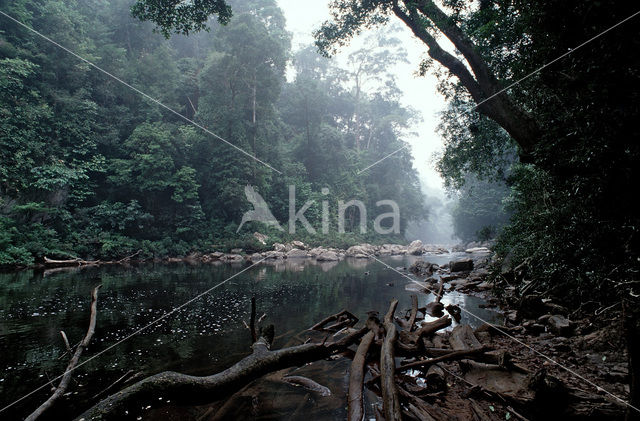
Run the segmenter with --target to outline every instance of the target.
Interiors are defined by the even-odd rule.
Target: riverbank
[[[345,249],[333,247],[314,247],[297,240],[287,243],[273,243],[269,250],[266,242],[267,237],[257,233],[253,235],[266,251],[257,252],[252,249],[235,248],[227,252],[216,251],[207,253],[195,252],[179,257],[154,258],[148,259],[140,258],[138,252],[120,259],[107,261],[97,260],[71,259],[52,259],[45,256],[42,262],[30,267],[47,269],[68,267],[114,265],[150,262],[168,262],[173,263],[182,262],[223,263],[239,264],[246,263],[252,264],[289,259],[311,259],[321,262],[339,261],[350,257],[358,259],[372,259],[377,256],[397,256],[410,255],[419,256],[426,253],[439,254],[445,254],[450,252],[449,248],[441,245],[424,244],[419,240],[414,241],[407,245],[395,244],[374,245],[367,243],[355,245]]]
[[[498,349],[507,349],[510,363],[524,370],[525,376],[514,375],[511,371],[495,367],[469,367],[462,364],[450,367],[461,378],[503,398],[500,420],[508,413],[512,416],[552,419],[625,419],[626,405],[619,399],[628,400],[630,377],[620,312],[616,305],[596,310],[594,314],[587,314],[578,309],[573,311],[551,300],[533,296],[517,297],[513,286],[497,292],[488,280],[487,266],[492,258],[489,250],[471,250],[471,257],[440,266],[429,262],[429,256],[415,262],[408,270],[423,279],[423,291],[430,295],[441,285],[445,295],[450,291],[480,297],[486,302],[483,307],[501,311],[505,317],[504,325],[496,329],[487,324],[475,329],[474,333],[481,345]],[[525,416],[519,414],[509,405],[520,405]],[[545,378],[543,387],[536,383],[541,377]],[[446,342],[449,334],[443,333],[441,341]],[[542,403],[546,408],[534,407]]]
[[[513,301],[494,296],[488,277],[489,250],[477,248],[465,252],[407,255],[408,246],[337,250],[345,255],[340,261],[319,261],[312,257],[287,257],[267,259],[239,276],[214,293],[205,295],[202,304],[176,314],[165,324],[132,339],[115,361],[108,355],[82,376],[109,379],[102,382],[84,382],[75,389],[81,396],[72,403],[76,409],[86,409],[87,402],[108,383],[119,378],[136,366],[146,375],[169,369],[199,375],[215,373],[237,362],[248,351],[247,334],[241,322],[248,319],[247,304],[251,295],[255,295],[269,322],[277,327],[275,349],[304,343],[308,338],[306,329],[328,315],[347,308],[362,319],[372,310],[384,311],[390,299],[399,298],[399,318],[411,304],[410,295],[417,294],[419,307],[428,309],[442,280],[442,304],[460,307],[462,320],[453,322],[452,327],[468,325],[483,345],[508,351],[510,360],[534,374],[541,368],[558,379],[571,396],[585,392],[572,400],[579,403],[586,418],[607,417],[618,418],[623,410],[583,383],[512,339],[483,326],[486,320],[520,341],[570,367],[581,365],[579,373],[604,388],[624,397],[624,382],[619,379],[603,382],[597,376],[625,376],[620,365],[624,355],[615,355],[620,348],[607,330],[606,321],[614,315],[606,311],[598,315],[597,324],[591,327],[582,324],[583,319],[568,313],[571,330],[556,336],[543,316],[565,310],[543,301],[545,312],[541,317],[525,316]],[[86,324],[86,295],[99,279],[103,285],[99,305],[99,334],[94,352],[119,339],[123,333],[137,329],[193,297],[194,291],[202,291],[219,284],[250,264],[245,256],[242,262],[192,260],[126,265],[88,266],[78,269],[56,268],[28,277],[25,270],[2,283],[7,303],[4,311],[6,339],[4,353],[7,373],[0,385],[0,391],[17,395],[28,392],[24,379],[31,379],[30,387],[39,385],[38,376],[45,370],[57,372],[65,368],[49,366],[63,352],[55,326],[66,331],[72,337],[79,337]],[[303,374],[332,390],[334,398],[313,398],[307,408],[318,419],[344,418],[345,399],[344,376],[348,359],[321,361],[307,367]],[[277,413],[278,394],[289,396],[282,405],[305,401],[305,392],[264,380],[257,396],[274,404],[259,410],[264,415]],[[490,419],[505,419],[506,413],[528,415],[513,404],[486,398],[482,389],[469,396],[483,405]],[[462,379],[469,379],[458,363],[443,366],[453,374],[446,374],[446,396],[464,396],[470,389]],[[434,348],[450,349],[448,328],[430,339]],[[401,254],[367,258],[354,256],[364,251],[383,252],[393,248]],[[295,244],[284,244],[285,248],[310,252],[314,249]],[[460,401],[441,399],[436,395],[430,404],[437,405]],[[32,366],[28,354],[42,355],[39,364]],[[171,411],[205,411],[205,408],[175,409]],[[591,346],[597,355],[585,352]],[[368,402],[377,402],[375,395]]]

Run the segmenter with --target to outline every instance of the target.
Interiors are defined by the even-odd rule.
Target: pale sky
[[[442,138],[435,132],[439,119],[437,113],[443,110],[446,104],[444,99],[436,90],[437,79],[430,74],[424,77],[417,77],[415,73],[422,58],[426,57],[426,46],[412,35],[410,30],[405,25],[397,25],[403,29],[394,35],[401,40],[408,54],[409,64],[400,64],[391,71],[396,75],[398,84],[403,93],[403,102],[421,113],[423,121],[410,130],[418,133],[417,137],[404,139],[411,144],[412,152],[414,159],[414,165],[418,171],[423,185],[423,189],[427,188],[433,195],[433,189],[438,189],[443,197],[442,186],[442,181],[434,167],[433,154],[442,149]],[[294,50],[303,45],[307,45],[313,42],[312,31],[318,28],[322,22],[329,18],[328,0],[277,0],[285,15],[288,29],[293,35],[293,46]],[[341,63],[346,63],[346,57],[353,48],[344,48],[334,58]],[[365,30],[352,44],[357,46],[367,35]]]

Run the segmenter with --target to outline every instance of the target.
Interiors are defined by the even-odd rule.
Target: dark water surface
[[[241,320],[249,320],[250,296],[256,296],[259,314],[267,313],[266,323],[275,324],[277,338],[274,348],[301,343],[306,338],[304,330],[323,318],[346,307],[364,321],[367,310],[386,312],[390,299],[399,298],[398,314],[410,305],[409,280],[375,261],[349,259],[344,261],[323,263],[302,259],[256,266],[239,275],[186,307],[79,368],[74,374],[63,412],[51,411],[50,419],[69,419],[86,408],[87,399],[101,391],[130,369],[148,374],[169,370],[201,375],[214,373],[236,362],[249,353],[250,337]],[[98,284],[102,284],[98,301],[98,318],[96,331],[89,349],[85,351],[82,361],[101,351],[167,312],[243,269],[245,265],[177,264],[144,264],[130,267],[110,266],[44,273],[29,271],[0,275],[0,407],[4,407],[62,373],[68,361],[60,334],[63,329],[72,344],[79,342],[86,332],[89,316],[90,291]],[[289,419],[288,407],[296,409],[313,419],[345,418],[349,360],[319,362],[301,369],[310,377],[331,389],[334,396],[326,398],[306,396],[306,391],[266,379],[257,399],[240,404],[233,418],[255,418],[261,404],[254,401],[270,402],[269,410],[281,419]],[[499,314],[478,307],[482,299],[458,294],[447,294],[442,303],[453,302],[488,321],[499,321]],[[0,419],[20,419],[40,404],[50,393],[48,387],[1,414]],[[156,412],[142,418],[189,419],[198,415],[198,407],[187,410],[164,411],[161,417]],[[389,257],[384,261],[393,267],[408,267],[415,257]],[[452,255],[423,257],[434,263],[446,263]],[[433,299],[433,295],[418,294],[420,307]],[[479,321],[463,313],[463,322],[478,326]],[[309,402],[301,406],[294,403],[306,397]],[[278,399],[285,401],[278,412]]]

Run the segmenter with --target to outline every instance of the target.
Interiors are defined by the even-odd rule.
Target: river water
[[[251,297],[256,296],[259,314],[266,313],[265,322],[276,326],[275,348],[302,343],[307,337],[306,329],[330,314],[347,309],[364,320],[368,311],[374,310],[385,313],[392,298],[399,299],[398,314],[410,307],[411,281],[374,260],[350,259],[338,262],[317,262],[305,259],[291,259],[253,267],[153,326],[134,336],[76,370],[63,411],[51,411],[50,419],[68,419],[87,406],[87,400],[101,391],[129,370],[151,374],[166,370],[202,375],[214,373],[236,362],[249,353],[250,337],[242,321],[248,321]],[[90,292],[95,285],[103,284],[99,294],[97,328],[90,347],[83,355],[84,360],[103,350],[167,312],[242,270],[245,265],[181,264],[143,264],[132,266],[108,266],[46,272],[25,271],[0,275],[0,409],[62,373],[68,361],[60,333],[64,329],[72,345],[80,341],[86,332],[89,316]],[[250,399],[240,400],[230,419],[290,419],[292,410],[314,419],[344,419],[346,414],[346,396],[349,360],[314,363],[296,371],[330,388],[333,396],[325,398],[310,395],[304,390],[266,379]],[[451,293],[444,296],[443,303],[455,303],[488,321],[500,322],[500,314],[478,307],[484,302],[476,297]],[[50,393],[47,387],[1,414],[0,419],[19,419],[39,405]],[[206,408],[170,408],[147,413],[142,419],[196,419]],[[392,267],[408,267],[417,257],[399,256],[382,259]],[[423,259],[443,265],[456,255],[423,256]],[[481,322],[463,312],[461,323],[477,326]],[[418,293],[420,307],[433,300],[433,295]]]

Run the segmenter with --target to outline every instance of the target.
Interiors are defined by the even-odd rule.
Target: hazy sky
[[[397,25],[403,29],[399,33],[395,34],[402,42],[407,51],[409,64],[400,64],[392,70],[397,77],[398,84],[403,93],[403,102],[417,110],[422,114],[423,122],[411,130],[419,133],[417,137],[405,139],[411,144],[414,160],[414,165],[419,172],[423,187],[442,190],[442,180],[434,169],[433,154],[442,148],[442,140],[436,132],[436,128],[439,119],[437,113],[444,108],[445,102],[442,96],[436,92],[436,80],[434,76],[418,77],[415,73],[421,60],[426,54],[426,47],[412,35],[409,29],[403,25]],[[294,50],[300,45],[307,45],[313,42],[312,31],[320,26],[323,21],[329,18],[328,0],[277,0],[283,10],[287,21],[288,30],[293,33],[293,44]],[[334,58],[342,63],[346,63],[346,57],[351,49],[345,48]],[[365,32],[358,37],[360,40],[366,37],[367,33]],[[358,38],[352,44],[359,44]]]

